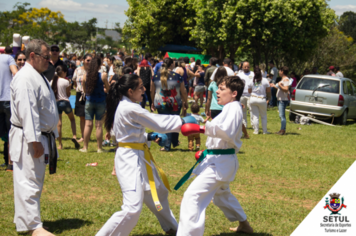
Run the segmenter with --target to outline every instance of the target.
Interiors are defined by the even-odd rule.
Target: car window
[[[350,95],[354,95],[353,89],[350,81],[346,81],[347,89],[348,89],[348,93],[346,94]]]
[[[298,83],[297,89],[309,90],[313,90],[317,88],[320,85],[324,84],[328,84],[330,86],[323,87],[318,89],[318,91],[333,93],[339,93],[340,86],[340,82],[336,80],[331,80],[327,79],[317,78],[304,77],[299,84]]]
[[[356,85],[352,82],[351,81],[351,85],[353,89],[354,95],[356,95]]]
[[[346,83],[346,81],[343,81],[343,92],[344,94],[348,94],[348,89]]]

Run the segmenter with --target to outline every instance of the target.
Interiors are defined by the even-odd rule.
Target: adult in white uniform
[[[46,165],[46,158],[50,153],[48,145],[49,139],[41,133],[47,133],[54,132],[56,137],[59,137],[56,128],[59,119],[55,96],[48,81],[41,73],[47,69],[50,56],[49,53],[49,47],[43,40],[33,39],[28,45],[26,49],[26,56],[27,62],[23,68],[18,72],[11,83],[11,120],[12,126],[10,132],[10,150],[11,158],[14,163],[13,172],[15,212],[14,222],[16,226],[17,231],[30,231],[30,234],[38,236],[47,235],[54,235],[43,229],[40,212],[40,199],[45,175]],[[52,138],[52,147],[56,147]]]
[[[248,85],[248,91],[251,95],[250,100],[250,105],[252,112],[252,119],[254,130],[254,134],[259,134],[259,116],[261,116],[262,126],[263,130],[263,134],[269,134],[267,130],[267,105],[271,97],[270,86],[269,82],[266,78],[262,78],[262,73],[260,69],[254,69],[254,77]]]
[[[205,128],[195,124],[184,124],[181,129],[183,135],[193,134],[198,132],[205,133],[208,137],[206,143],[208,150],[204,151],[203,156],[198,154],[201,158],[205,156],[193,173],[197,175],[184,194],[181,205],[179,225],[178,229],[177,236],[201,236],[204,234],[205,210],[211,201],[220,208],[231,222],[239,221],[241,226],[230,230],[252,233],[253,231],[248,222],[247,217],[236,197],[232,194],[229,187],[229,183],[234,180],[239,164],[236,155],[241,147],[242,143],[240,139],[242,135],[242,108],[239,102],[243,89],[243,82],[236,76],[232,77],[225,77],[219,81],[219,90],[217,91],[218,103],[224,106],[222,112],[210,122],[207,122]],[[175,188],[178,189],[179,182]],[[234,87],[234,91],[230,90]]]
[[[248,85],[253,78],[254,78],[254,72],[250,71],[250,66],[249,62],[244,62],[243,65],[243,72],[239,73],[238,75],[245,83],[244,91],[243,92],[240,102],[244,105],[243,110],[243,123],[247,129],[247,108],[249,109],[250,113],[251,126],[254,128],[253,126],[252,117],[253,116],[251,107],[250,106],[250,94],[248,91]]]
[[[146,127],[161,133],[179,132],[182,125],[182,119],[176,115],[160,115],[151,113],[144,109],[137,103],[142,101],[142,95],[145,91],[142,81],[137,75],[131,74],[126,74],[118,80],[110,90],[107,101],[107,112],[105,120],[105,126],[107,130],[113,128],[119,147],[116,152],[115,161],[116,174],[123,194],[123,201],[122,210],[114,213],[97,234],[97,236],[128,236],[137,223],[141,212],[143,203],[154,213],[159,221],[162,228],[167,234],[175,234],[178,224],[169,206],[168,199],[168,191],[162,181],[159,177],[156,168],[152,162],[148,163],[145,159],[145,152],[137,149],[126,148],[130,143],[143,144],[147,142],[149,137],[145,131]],[[163,209],[159,210],[154,203],[151,191],[152,191],[149,181],[148,172],[152,169],[158,197]],[[147,167],[146,162],[152,167]]]

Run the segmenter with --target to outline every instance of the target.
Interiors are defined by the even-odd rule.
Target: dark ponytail
[[[55,74],[52,80],[52,84],[51,86],[54,93],[56,99],[58,99],[58,82],[59,74],[66,73],[67,73],[68,69],[67,66],[63,65],[58,65],[55,70]]]
[[[260,83],[262,79],[262,74],[260,69],[258,68],[260,67],[256,67],[254,70],[254,77],[253,82],[255,85],[256,81],[258,83]]]
[[[112,129],[114,121],[114,119],[117,107],[118,107],[119,103],[124,95],[127,96],[127,93],[129,89],[136,90],[136,89],[139,85],[139,76],[132,74],[126,74],[119,78],[118,82],[111,84],[109,92],[107,95],[106,100],[106,105],[107,111],[105,119],[105,128],[109,133],[111,129]]]

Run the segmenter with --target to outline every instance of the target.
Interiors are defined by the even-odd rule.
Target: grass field
[[[290,235],[293,231],[340,177],[356,159],[355,144],[356,123],[350,119],[347,127],[332,127],[315,124],[308,126],[297,125],[287,121],[287,135],[283,136],[273,135],[255,135],[248,129],[251,139],[243,141],[243,145],[238,156],[240,167],[235,179],[230,185],[231,191],[239,200],[247,215],[249,220],[257,235],[265,236],[276,235]],[[44,225],[57,235],[94,235],[114,212],[121,210],[122,196],[118,181],[111,173],[114,161],[114,153],[107,153],[97,154],[95,136],[93,131],[88,153],[81,153],[75,149],[71,141],[70,123],[65,114],[63,127],[64,135],[64,149],[59,151],[60,156],[56,175],[49,175],[47,170],[41,201],[41,213]],[[171,186],[174,186],[183,175],[195,162],[194,153],[187,151],[187,137],[180,135],[181,146],[169,152],[160,152],[158,145],[152,144],[151,150],[159,166],[163,168],[168,176]],[[0,176],[1,181],[0,190],[0,235],[17,235],[13,221],[14,210],[12,173],[1,171]],[[229,228],[237,225],[229,222],[215,205],[210,204],[206,212],[205,235],[236,235],[229,232]],[[144,206],[140,219],[131,235],[160,235],[164,234],[153,214]],[[178,220],[183,194],[191,180],[178,191],[173,191],[169,197],[171,208]],[[268,131],[273,132],[279,131],[280,122],[276,108],[268,111]],[[98,167],[86,167],[85,163],[98,162]],[[207,137],[201,135],[204,144]],[[77,129],[79,132],[79,119],[77,119]],[[2,152],[3,146],[1,141],[0,149]]]

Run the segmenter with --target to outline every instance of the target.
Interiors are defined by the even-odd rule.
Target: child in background
[[[203,123],[205,124],[210,117],[206,116],[208,117],[204,120],[204,118],[198,114],[200,109],[198,103],[193,103],[191,106],[191,112],[192,112],[191,116],[192,116],[197,120],[198,124]],[[197,134],[189,135],[188,138],[188,147],[190,151],[193,151],[194,149],[194,140],[195,138],[196,146],[196,150],[199,150],[200,148],[200,135],[198,132]]]

